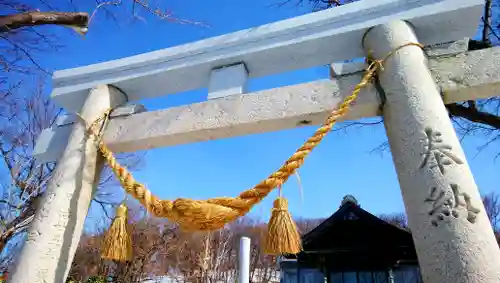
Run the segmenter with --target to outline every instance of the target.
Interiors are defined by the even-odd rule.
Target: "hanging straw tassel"
[[[295,223],[293,220],[291,215],[288,210],[288,201],[284,198],[280,196],[273,203],[272,215],[268,224],[268,234],[265,243],[265,253],[272,255],[291,254],[298,254],[301,250],[301,240]]]
[[[105,237],[101,254],[101,258],[111,260],[122,262],[131,261],[132,257],[132,241],[127,226],[128,210],[125,204],[122,203],[117,209],[115,218],[112,223]]]

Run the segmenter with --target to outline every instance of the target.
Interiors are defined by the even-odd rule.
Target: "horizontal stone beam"
[[[484,0],[379,0],[375,1],[363,0],[343,6],[314,13],[192,43],[121,59],[73,69],[54,72],[52,98],[69,112],[79,112],[90,89],[101,84],[111,84],[128,94],[129,102],[190,90],[208,87],[211,72],[215,69],[234,64],[243,63],[249,78],[253,78],[322,65],[366,56],[361,45],[363,34],[371,27],[394,20],[408,20],[415,27],[415,31],[422,44],[430,45],[457,40],[475,35],[483,10]]]
[[[359,82],[359,75],[342,78],[337,81],[324,80],[262,91],[245,95],[239,95],[226,98],[134,115],[127,118],[111,120],[105,132],[104,139],[112,151],[125,152],[196,142],[281,130],[306,125],[320,124],[325,118],[328,112],[339,104],[355,83]],[[360,93],[359,99],[345,118],[353,120],[376,115],[378,105],[378,101],[374,87],[370,86]]]
[[[137,114],[111,120],[105,132],[104,140],[114,152],[126,152],[216,139],[288,129],[305,125],[316,125],[322,123],[330,111],[339,105],[346,96],[350,94],[354,86],[360,81],[362,73],[340,75],[332,81],[324,80],[267,90],[245,95],[241,95],[162,110]],[[448,104],[462,101],[483,99],[495,96],[500,93],[500,48],[492,48],[450,56],[434,58],[429,60],[430,69],[444,95],[444,102]],[[379,100],[375,88],[370,85],[360,93],[359,98],[344,120],[354,120],[378,115]]]

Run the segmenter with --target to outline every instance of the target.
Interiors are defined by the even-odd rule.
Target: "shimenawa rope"
[[[179,198],[173,201],[159,199],[141,183],[136,181],[128,170],[121,166],[108,148],[101,139],[101,133],[95,129],[99,122],[108,119],[112,109],[108,110],[88,127],[88,131],[96,140],[98,148],[105,160],[117,177],[125,191],[139,201],[154,216],[166,218],[177,223],[185,229],[202,230],[213,230],[221,228],[226,224],[246,214],[253,206],[261,201],[274,189],[283,185],[288,179],[301,166],[308,155],[332,129],[335,123],[348,112],[350,106],[356,99],[362,88],[366,87],[377,72],[383,70],[384,62],[401,48],[408,46],[424,47],[418,43],[408,43],[398,47],[392,51],[382,60],[378,60],[368,57],[369,65],[359,84],[356,85],[351,95],[345,98],[341,105],[330,113],[323,124],[280,168],[253,188],[243,192],[237,197],[220,197],[203,200],[195,200],[184,198]],[[286,200],[279,198],[274,202],[275,210],[283,210],[287,204]]]

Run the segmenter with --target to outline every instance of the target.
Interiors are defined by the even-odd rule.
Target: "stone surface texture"
[[[474,180],[465,156],[443,103],[437,86],[426,65],[427,61],[420,47],[410,46],[397,51],[385,64],[380,76],[380,82],[387,95],[387,103],[384,109],[384,118],[392,154],[401,188],[410,227],[414,238],[424,283],[500,283],[500,252]],[[364,43],[366,50],[372,50],[375,58],[383,58],[389,52],[399,46],[409,42],[418,42],[413,30],[404,22],[396,21],[370,29],[365,38]]]
[[[103,164],[94,141],[85,137],[85,127],[82,121],[74,124],[66,149],[49,182],[44,196],[37,210],[33,221],[28,233],[26,242],[19,256],[16,268],[13,273],[9,282],[24,283],[64,283],[69,271],[82,231],[94,190],[98,181]],[[125,96],[114,88],[105,85],[97,87],[91,91],[83,108],[82,116],[90,123],[102,114],[106,109],[125,103]]]

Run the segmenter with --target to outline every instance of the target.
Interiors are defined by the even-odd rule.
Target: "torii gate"
[[[500,251],[497,245],[476,185],[444,105],[448,103],[492,97],[500,92],[500,49],[495,48],[465,53],[467,41],[458,41],[475,34],[483,10],[484,0],[363,0],[352,4],[189,44],[122,59],[54,73],[53,99],[71,113],[78,112],[88,121],[92,121],[106,109],[142,99],[188,90],[209,87],[207,102],[148,112],[135,105],[116,109],[104,133],[104,141],[115,152],[133,151],[178,144],[291,128],[306,124],[317,124],[348,95],[360,79],[360,63],[333,65],[335,79],[290,86],[244,95],[246,79],[365,56],[368,49],[375,58],[382,58],[397,47],[410,42],[419,42],[427,46],[428,59],[418,47],[408,46],[398,51],[387,61],[379,78],[379,85],[364,89],[346,119],[383,115],[390,145],[423,276],[424,283],[500,283]],[[68,127],[70,120],[63,118],[54,129],[46,129],[37,143],[36,154],[40,162],[58,159],[58,164],[32,225],[11,282],[20,283],[64,282],[72,262],[102,163],[93,141],[84,139],[84,127],[80,122]],[[452,197],[453,205],[434,202],[440,192]],[[379,97],[386,97],[381,114]],[[455,209],[435,212],[444,207]]]

